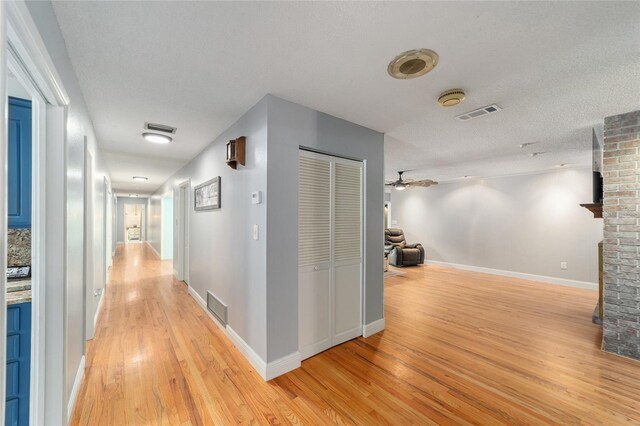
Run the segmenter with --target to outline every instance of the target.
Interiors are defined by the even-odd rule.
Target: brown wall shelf
[[[603,218],[603,204],[601,203],[593,203],[587,204],[589,203],[585,204],[581,204],[579,205],[585,208],[586,208],[594,214],[594,218]]]

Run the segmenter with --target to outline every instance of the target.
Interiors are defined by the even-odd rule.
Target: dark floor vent
[[[212,294],[211,292],[207,291],[207,308],[225,327],[227,323],[227,305],[226,305]]]

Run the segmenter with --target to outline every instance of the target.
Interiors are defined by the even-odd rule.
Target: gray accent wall
[[[272,96],[267,95],[186,166],[176,173],[155,192],[151,199],[176,190],[183,181],[190,180],[191,202],[194,186],[217,176],[221,177],[221,210],[195,212],[190,206],[189,256],[190,260],[189,285],[206,301],[206,292],[210,291],[228,305],[228,324],[263,361],[268,363],[298,352],[298,263],[297,259],[298,153],[300,146],[335,155],[362,160],[365,166],[365,324],[383,318],[383,160],[383,134]],[[247,136],[247,164],[234,170],[225,164],[226,142],[241,136]],[[253,191],[262,191],[262,204],[250,204]],[[252,240],[253,224],[259,226],[259,240]],[[148,227],[155,227],[162,219],[154,214]],[[174,192],[175,208],[178,209],[178,198]],[[174,245],[179,240],[174,232]]]
[[[267,192],[267,99],[262,99],[239,120],[219,136],[193,160],[177,172],[155,192],[151,199],[159,201],[159,197],[171,191],[176,191],[182,182],[190,179],[189,236],[189,249],[190,267],[188,283],[204,301],[208,290],[229,306],[228,313],[228,325],[265,361],[267,353],[266,328],[267,319],[266,308],[266,200],[260,205],[251,205],[251,191]],[[221,177],[221,210],[195,211],[192,204],[194,187],[217,176]],[[234,170],[226,165],[226,142],[244,135],[247,139],[246,165]],[[150,227],[160,227],[162,217],[150,217]],[[260,237],[257,241],[252,239],[253,224],[259,225]],[[174,246],[179,241],[174,231]],[[174,196],[176,210],[179,197]]]
[[[384,228],[383,223],[384,169],[384,134],[273,96],[268,96],[269,108],[268,180],[267,191],[269,200],[267,214],[268,227],[267,256],[267,309],[268,363],[298,350],[298,264],[297,257],[298,235],[298,150],[302,147],[333,155],[362,160],[365,172],[364,271],[364,324],[383,318],[383,262]]]
[[[483,179],[472,179],[425,188],[417,188],[391,192],[391,216],[398,224],[391,227],[402,227],[409,243],[422,243],[425,248],[427,263],[431,260],[592,283],[598,283],[598,244],[603,238],[603,219],[594,219],[593,215],[578,204],[592,202],[592,184],[590,168],[569,168],[535,174]],[[561,261],[569,263],[566,271],[560,268]]]

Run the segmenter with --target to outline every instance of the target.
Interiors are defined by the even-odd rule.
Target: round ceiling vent
[[[452,107],[457,105],[463,102],[465,98],[465,92],[461,89],[451,89],[444,92],[439,96],[438,101],[439,105],[443,107]]]
[[[428,49],[415,49],[403,53],[399,55],[390,62],[388,66],[388,73],[393,77],[399,79],[412,79],[424,75],[433,69],[438,63],[439,58],[437,53]]]

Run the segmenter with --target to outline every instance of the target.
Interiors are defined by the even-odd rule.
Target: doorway
[[[161,260],[173,259],[173,221],[174,211],[173,198],[169,196],[162,197],[161,214]]]
[[[299,349],[302,360],[362,334],[363,232],[363,162],[300,150],[299,161],[299,190],[298,213],[299,242],[298,247],[299,277],[298,285],[299,299]]]
[[[124,233],[125,243],[137,243],[142,241],[144,237],[143,233],[145,213],[145,204],[128,204],[124,206]]]
[[[179,185],[174,195],[176,216],[175,214],[175,249],[174,272],[178,280],[183,281],[188,284],[189,280],[189,223],[191,182],[188,180]]]

